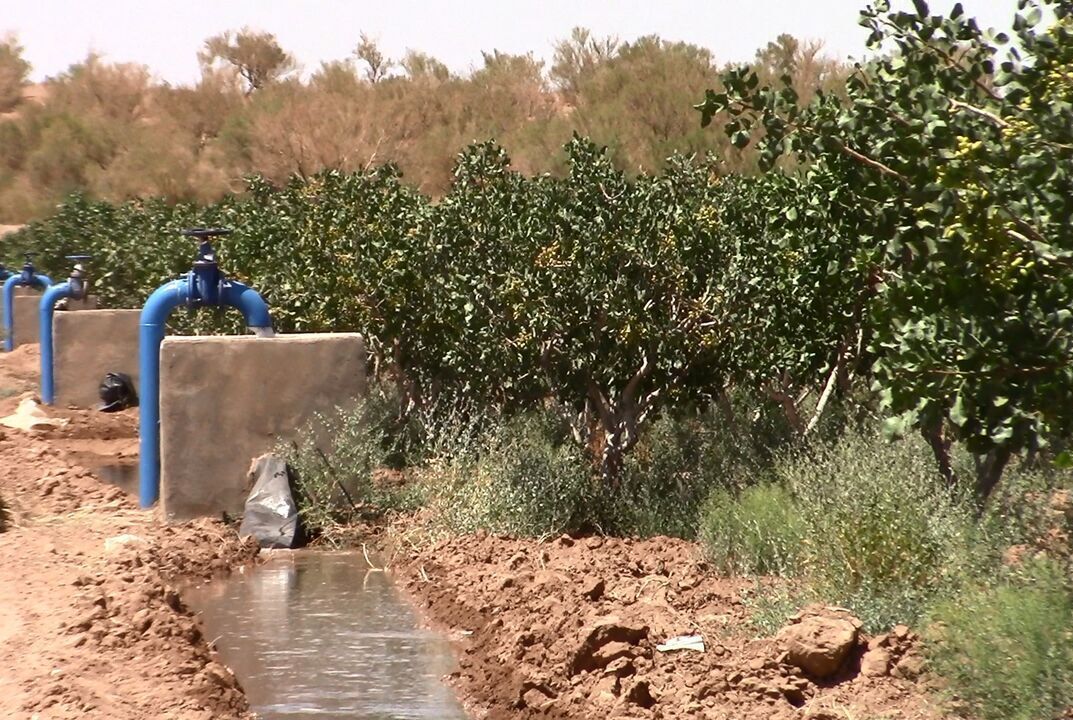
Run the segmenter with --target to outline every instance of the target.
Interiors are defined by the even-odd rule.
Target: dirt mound
[[[40,370],[40,358],[38,346],[34,344],[17,346],[12,352],[0,354],[1,359],[0,366],[0,413],[7,414],[16,408],[18,398],[29,392],[36,393],[38,389],[38,381]]]
[[[175,585],[193,576],[206,578],[251,560],[258,553],[254,544],[240,541],[233,529],[210,520],[165,527],[153,514],[138,510],[131,496],[98,480],[88,461],[136,459],[136,411],[113,415],[65,410],[49,411],[70,420],[64,427],[30,432],[0,430],[0,494],[10,503],[13,525],[1,537],[3,562],[0,566],[0,642],[6,651],[0,665],[0,718],[84,718],[241,718],[249,715],[245,697],[230,671],[219,664],[194,615],[183,604]]]
[[[398,575],[432,624],[447,629],[459,646],[459,667],[452,679],[476,716],[490,718],[783,718],[820,717],[831,708],[854,717],[876,713],[908,718],[939,717],[918,687],[905,678],[889,675],[913,638],[865,638],[851,622],[833,636],[821,633],[824,649],[836,666],[826,680],[797,666],[787,648],[788,639],[750,639],[746,626],[749,614],[740,594],[753,583],[713,576],[692,543],[665,538],[641,541],[565,537],[545,543],[480,535],[441,542],[406,560]],[[658,650],[667,639],[685,635],[701,635],[705,650]],[[880,650],[890,655],[883,673],[879,671]],[[814,622],[815,614],[803,614],[794,625]],[[868,656],[870,672],[862,672],[861,659]]]

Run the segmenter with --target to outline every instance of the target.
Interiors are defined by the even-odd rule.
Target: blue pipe
[[[78,294],[69,281],[50,286],[44,293],[39,304],[39,331],[41,376],[41,399],[44,404],[51,406],[54,402],[54,394],[53,336],[52,331],[55,306],[61,299],[73,297]]]
[[[149,508],[159,499],[160,463],[159,391],[160,347],[165,335],[167,318],[176,307],[184,304],[193,305],[197,299],[193,297],[194,273],[189,273],[186,277],[169,282],[155,290],[145,304],[140,317],[139,356],[140,451],[139,464],[139,498],[141,507]],[[219,289],[219,303],[239,309],[243,313],[247,327],[254,330],[272,328],[272,322],[267,305],[258,293],[242,283],[232,280],[224,280]]]
[[[52,285],[52,281],[48,276],[41,274],[34,274],[30,282],[26,282],[21,274],[15,274],[4,281],[3,290],[3,314],[4,352],[11,352],[14,348],[14,287],[21,285],[26,285],[44,290]]]

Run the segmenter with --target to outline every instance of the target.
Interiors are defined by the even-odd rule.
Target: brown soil
[[[12,528],[0,535],[0,645],[5,651],[0,662],[0,718],[248,718],[247,702],[230,671],[218,663],[194,616],[185,607],[173,584],[190,577],[208,577],[253,559],[257,548],[239,541],[232,529],[211,520],[166,527],[153,513],[140,511],[132,497],[100,481],[91,469],[107,462],[131,462],[136,456],[136,412],[105,415],[89,411],[58,410],[51,414],[69,419],[67,426],[28,433],[0,427],[0,495],[10,506]],[[0,357],[0,414],[11,413],[23,392],[32,391],[37,369],[36,347],[27,346]]]
[[[869,639],[861,635],[843,672],[826,680],[815,680],[792,664],[776,639],[750,639],[742,592],[753,583],[713,576],[692,543],[665,538],[637,541],[600,538],[564,538],[544,543],[482,535],[440,542],[405,561],[397,576],[431,624],[449,632],[459,648],[459,670],[451,677],[473,717],[494,720],[512,718],[758,718],[935,718],[941,716],[916,681],[893,676],[919,673],[919,659],[907,630],[871,640],[871,646],[892,660],[893,672],[874,677],[861,672],[861,658],[869,649]],[[702,634],[706,650],[658,652],[655,646],[674,636]]]

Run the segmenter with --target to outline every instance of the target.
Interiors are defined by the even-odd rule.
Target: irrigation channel
[[[386,573],[370,571],[361,554],[299,551],[274,553],[265,563],[202,586],[188,588],[182,593],[187,604],[201,615],[207,637],[214,638],[222,660],[235,671],[257,716],[266,720],[300,718],[419,719],[464,720],[463,710],[441,678],[451,670],[454,663],[446,640],[432,632],[419,629],[412,609],[394,589]]]

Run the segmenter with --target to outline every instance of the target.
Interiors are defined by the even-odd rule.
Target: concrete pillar
[[[39,342],[39,313],[41,297],[43,293],[27,287],[22,286],[15,288],[14,307],[14,348],[26,344],[34,344]],[[97,305],[97,296],[89,296],[82,301],[68,299],[67,311],[75,311],[95,309]],[[57,317],[62,312],[57,311]]]
[[[56,312],[53,319],[55,402],[57,406],[96,407],[99,403],[98,389],[101,381],[108,372],[120,372],[129,375],[137,386],[139,359],[139,320],[141,311],[137,309],[122,310],[85,310],[78,312]]]
[[[165,517],[172,522],[198,517],[241,514],[248,491],[247,472],[251,459],[272,449],[278,442],[290,440],[317,413],[327,413],[365,394],[366,348],[359,334],[299,334],[273,338],[239,337],[169,337],[164,340],[160,353],[161,503]]]

